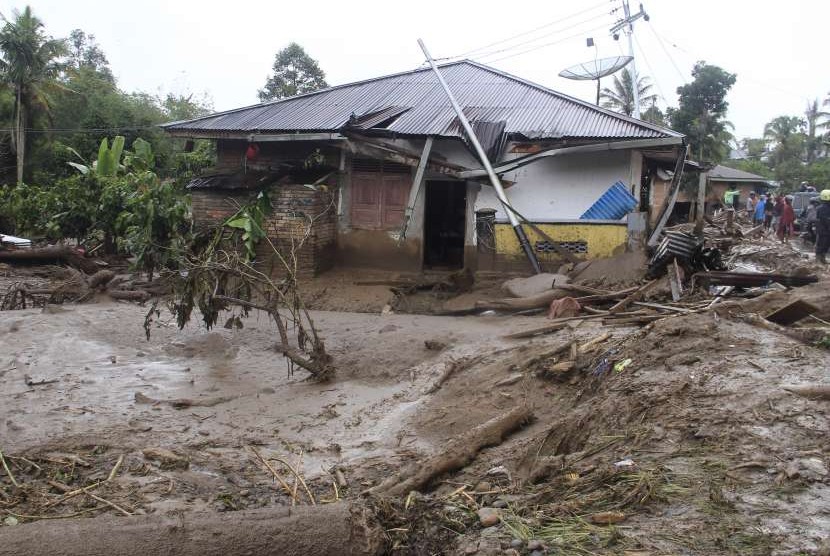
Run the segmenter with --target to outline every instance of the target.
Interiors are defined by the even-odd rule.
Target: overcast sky
[[[567,66],[590,59],[629,53],[624,35],[616,42],[607,32],[620,14],[620,0],[512,2],[431,0],[406,3],[383,1],[316,1],[222,2],[175,0],[146,0],[135,2],[97,2],[78,0],[35,0],[29,3],[53,36],[65,36],[75,27],[94,34],[108,57],[122,89],[130,91],[208,94],[218,111],[255,103],[273,62],[274,53],[291,41],[299,42],[320,64],[332,86],[418,67],[424,60],[415,40],[423,38],[434,57],[451,57],[499,43],[470,53],[469,57],[557,90],[591,101],[595,94],[594,83],[569,81],[556,75]],[[717,0],[647,0],[644,7],[652,19],[635,23],[637,73],[651,77],[662,106],[677,104],[676,88],[688,80],[695,60],[704,60],[737,74],[737,83],[728,96],[736,137],[761,136],[764,124],[779,114],[802,115],[808,99],[824,99],[830,90],[826,30],[830,15],[830,2],[822,0]],[[0,10],[7,17],[25,4],[0,0]],[[586,48],[585,39],[593,36],[598,48]]]

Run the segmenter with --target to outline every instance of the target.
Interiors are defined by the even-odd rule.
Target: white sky
[[[595,82],[572,82],[556,76],[563,67],[594,58],[595,50],[584,45],[587,36],[594,36],[599,57],[628,54],[624,35],[618,43],[607,34],[617,15],[608,13],[621,4],[619,0],[493,2],[488,0],[396,2],[382,1],[272,1],[222,2],[179,0],[101,1],[34,0],[29,3],[53,36],[65,36],[76,27],[95,35],[108,58],[123,90],[208,94],[218,111],[255,103],[277,51],[291,41],[299,42],[321,65],[333,85],[415,68],[424,61],[415,39],[423,38],[434,57],[450,57],[550,23],[542,29],[487,49],[498,50],[528,41],[525,45],[487,57],[469,56],[508,72],[593,102]],[[760,136],[765,123],[780,114],[802,115],[808,98],[824,99],[830,90],[827,60],[826,24],[830,19],[830,2],[823,0],[694,0],[645,0],[651,22],[637,21],[635,29],[638,74],[651,76],[662,107],[677,104],[676,87],[689,80],[692,63],[702,59],[739,75],[728,99],[736,137]],[[6,16],[24,5],[0,0],[0,10]],[[529,48],[554,42],[549,46],[522,53]]]

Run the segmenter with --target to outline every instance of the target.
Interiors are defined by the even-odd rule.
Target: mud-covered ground
[[[534,419],[499,445],[483,449],[466,468],[440,477],[429,486],[429,496],[409,496],[386,509],[388,549],[399,553],[562,554],[816,554],[830,531],[830,493],[827,401],[798,397],[782,387],[797,384],[827,384],[830,351],[742,321],[744,312],[764,313],[800,295],[821,307],[824,321],[830,306],[827,282],[712,311],[666,319],[644,328],[604,327],[594,320],[530,340],[506,340],[503,335],[545,324],[544,317],[460,317],[315,311],[314,316],[338,370],[331,383],[313,383],[301,369],[289,376],[285,361],[271,350],[275,332],[264,317],[246,318],[243,330],[205,330],[194,321],[181,331],[162,314],[146,340],[142,326],[147,307],[103,300],[85,304],[0,312],[0,447],[18,487],[0,470],[0,528],[43,518],[233,510],[354,498],[412,461],[422,461],[474,427],[523,403],[532,406]],[[558,372],[551,351],[562,344],[582,345],[606,333],[611,335],[580,356],[571,371]],[[365,293],[364,310],[377,309],[389,288]],[[499,515],[496,525],[483,528],[476,510],[489,507]],[[94,483],[96,498],[75,491]],[[602,362],[631,361],[616,370]]]

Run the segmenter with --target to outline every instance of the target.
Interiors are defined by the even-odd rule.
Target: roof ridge
[[[476,61],[468,59],[464,59],[463,61],[479,68],[538,89],[541,91],[578,104],[586,108],[591,109],[636,125],[640,125],[656,131],[663,132],[676,136],[681,136],[683,135],[671,129],[623,114],[554,90],[530,80],[516,76],[510,73]]]
[[[216,112],[203,116],[191,119],[174,121],[161,124],[161,127],[169,127],[178,124],[196,122],[205,119],[260,107],[270,106],[288,101],[307,97],[348,87],[361,85],[377,81],[415,73],[423,71],[430,71],[430,67],[420,67],[413,69],[376,77],[351,82],[332,86],[317,90],[292,96],[259,103],[229,110]],[[439,68],[472,61],[466,59],[457,61],[440,64]]]

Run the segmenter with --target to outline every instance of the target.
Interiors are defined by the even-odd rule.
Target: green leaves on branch
[[[260,192],[252,203],[243,207],[234,215],[225,222],[223,226],[242,231],[241,237],[245,250],[245,255],[244,260],[247,262],[254,259],[256,255],[256,246],[266,235],[264,228],[264,219],[271,209],[270,197],[264,192]]]

